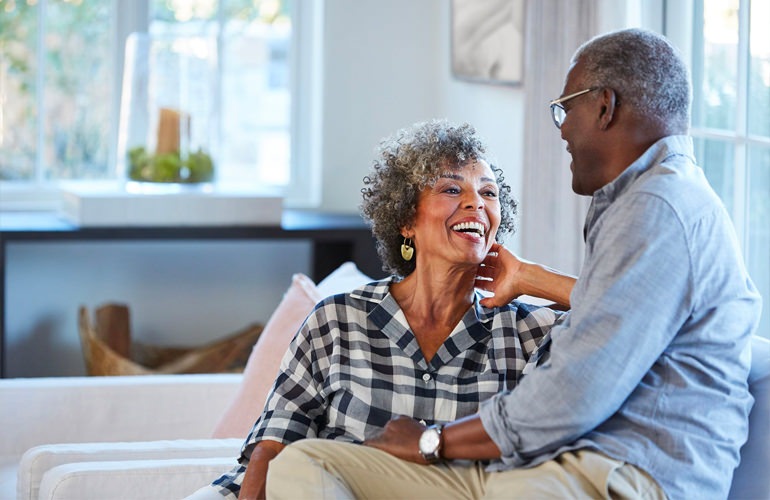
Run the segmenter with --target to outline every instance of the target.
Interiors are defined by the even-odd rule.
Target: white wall
[[[452,77],[450,70],[450,2],[443,0],[390,0],[386,2],[375,0],[335,0],[326,2],[324,63],[323,176],[322,209],[357,214],[362,183],[373,158],[374,150],[380,139],[413,122],[439,117],[472,123],[484,138],[518,199],[521,176],[524,92],[522,88],[461,81]]]
[[[466,121],[474,125],[487,144],[492,157],[503,171],[506,183],[511,186],[515,199],[521,200],[523,150],[524,92],[520,87],[500,86],[449,80],[447,84],[446,118],[455,121]],[[517,230],[516,234],[507,238],[505,244],[515,251],[518,251],[521,234]],[[447,66],[445,75],[450,71]]]
[[[381,138],[409,124],[441,115],[442,64],[445,50],[441,45],[439,12],[445,0],[414,1],[410,0],[333,0],[326,2],[324,48],[323,155],[322,209],[336,212],[357,213],[363,178],[368,171],[376,146]]]
[[[442,65],[440,70],[443,101],[442,106],[446,118],[453,121],[465,121],[473,124],[487,144],[493,160],[504,172],[505,181],[510,185],[514,196],[517,200],[521,199],[523,148],[523,138],[525,93],[522,85],[498,85],[464,81],[454,78],[451,73],[450,44],[450,13],[449,2],[439,0],[440,14],[439,32],[441,61]],[[515,251],[518,251],[520,235],[517,228],[517,233],[504,242]]]

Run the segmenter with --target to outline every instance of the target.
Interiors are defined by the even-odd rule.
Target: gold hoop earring
[[[406,261],[410,261],[413,257],[414,251],[414,247],[412,246],[412,242],[411,238],[404,237],[404,242],[401,246],[401,252],[402,258]]]

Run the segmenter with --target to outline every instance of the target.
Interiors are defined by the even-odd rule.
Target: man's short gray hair
[[[582,62],[587,86],[614,89],[622,105],[628,105],[636,115],[678,133],[686,133],[689,128],[690,116],[691,88],[689,72],[679,52],[665,37],[652,31],[635,28],[617,31],[595,37],[577,49],[571,63]]]

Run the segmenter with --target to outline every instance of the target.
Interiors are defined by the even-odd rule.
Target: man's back
[[[615,181],[595,195],[595,208],[586,225],[588,249],[583,273],[573,294],[573,307],[579,318],[581,310],[596,312],[591,304],[599,298],[618,302],[614,305],[624,317],[623,334],[614,341],[634,342],[634,358],[627,361],[645,370],[640,381],[629,377],[625,382],[638,385],[617,412],[578,443],[578,447],[593,445],[607,453],[642,467],[660,482],[670,497],[684,497],[700,491],[710,497],[725,497],[733,469],[737,466],[739,448],[746,438],[748,413],[752,400],[746,382],[750,362],[747,342],[759,319],[759,298],[747,275],[729,217],[691,157],[692,151],[689,138],[678,136],[662,139]],[[633,313],[634,304],[644,305],[644,313]],[[619,356],[630,351],[619,346]],[[610,262],[619,264],[608,272]],[[607,328],[606,322],[593,328]]]

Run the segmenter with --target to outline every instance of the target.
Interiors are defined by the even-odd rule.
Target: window
[[[125,36],[134,30],[152,34],[210,36],[216,41],[218,58],[218,131],[217,180],[229,184],[286,186],[292,177],[313,177],[298,175],[314,163],[304,156],[312,136],[294,123],[305,109],[311,109],[307,96],[312,96],[313,74],[298,76],[300,58],[294,52],[297,46],[307,47],[317,35],[312,20],[312,7],[299,16],[297,2],[282,0],[7,0],[0,2],[0,186],[0,207],[38,207],[41,193],[57,188],[59,181],[116,179],[117,139]],[[304,179],[300,186],[304,200],[313,199],[312,186]],[[296,32],[299,18],[308,27],[302,37]],[[30,195],[31,205],[8,203]]]
[[[78,178],[98,178],[108,175],[109,137],[110,123],[113,118],[112,99],[115,60],[110,52],[110,21],[112,14],[109,0],[96,0],[81,3],[61,1],[30,2],[18,0],[4,2],[0,19],[0,99],[2,103],[0,119],[0,178],[4,181],[21,181],[38,182]]]
[[[743,247],[744,255],[751,276],[763,297],[765,305],[759,332],[770,332],[770,250],[770,144],[770,34],[765,23],[770,17],[770,3],[765,0],[692,0],[692,13],[687,16],[672,12],[667,13],[669,32],[690,59],[693,82],[693,105],[692,128],[697,158],[712,185],[729,210]],[[682,19],[693,19],[690,27]]]

